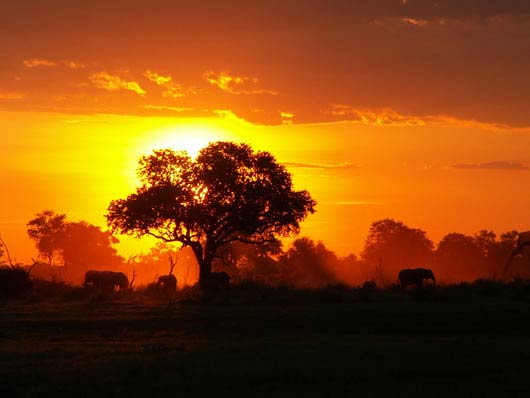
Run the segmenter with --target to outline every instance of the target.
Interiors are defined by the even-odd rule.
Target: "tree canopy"
[[[39,256],[47,261],[51,266],[60,254],[61,248],[61,243],[60,243],[64,236],[66,225],[66,214],[57,214],[51,210],[46,210],[38,214],[31,220],[27,223],[27,232],[30,238],[35,241],[36,247],[39,253]]]
[[[375,265],[382,261],[384,269],[392,278],[402,268],[408,268],[421,267],[431,262],[433,253],[434,244],[426,235],[425,231],[419,229],[411,228],[401,222],[390,219],[384,219],[372,223],[367,237],[362,255],[363,260]]]
[[[473,279],[479,275],[485,269],[483,248],[480,246],[485,246],[484,242],[489,242],[482,237],[477,241],[474,237],[459,233],[450,233],[443,237],[438,246],[436,253],[436,261],[445,274],[446,279],[455,280],[454,275],[459,275],[456,280]]]
[[[113,268],[117,267],[123,263],[123,259],[111,245],[118,243],[118,239],[109,232],[103,231],[98,227],[84,221],[74,222],[67,221],[66,214],[57,214],[49,209],[36,215],[36,217],[28,222],[28,234],[35,242],[40,257],[46,260],[49,265],[59,265],[64,266],[67,273],[70,278],[77,280],[83,276],[84,272],[90,269]]]
[[[249,145],[230,142],[215,142],[201,150],[196,160],[191,159],[185,152],[178,152],[168,149],[155,151],[150,155],[142,157],[139,162],[138,174],[142,185],[125,199],[113,200],[108,208],[107,221],[113,231],[139,236],[150,235],[167,242],[179,242],[183,245],[191,247],[199,263],[201,286],[206,287],[212,262],[219,254],[219,248],[236,241],[257,244],[277,241],[277,237],[299,232],[299,224],[309,213],[313,213],[316,204],[307,191],[293,191],[291,176],[283,166],[277,163],[274,157],[268,152],[254,152]]]
[[[305,288],[316,287],[320,287],[331,284],[338,283],[338,279],[333,271],[339,264],[339,260],[333,252],[327,249],[322,242],[316,243],[308,237],[302,237],[294,241],[290,249],[285,252],[280,258],[282,269],[285,274],[286,280],[293,282],[296,286]]]

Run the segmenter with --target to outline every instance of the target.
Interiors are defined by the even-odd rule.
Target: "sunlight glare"
[[[187,152],[192,158],[196,158],[202,148],[206,147],[209,143],[219,141],[232,139],[228,133],[219,129],[208,126],[194,125],[182,126],[167,128],[157,131],[155,138],[150,141],[146,146],[149,152],[156,149],[163,149],[167,148],[179,151],[182,150]]]

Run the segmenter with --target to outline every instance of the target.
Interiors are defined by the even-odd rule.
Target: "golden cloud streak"
[[[145,77],[154,82],[159,86],[163,86],[171,82],[173,77],[169,76],[163,76],[155,72],[153,72],[149,70],[146,70],[144,74]]]
[[[133,81],[127,81],[116,75],[112,75],[106,72],[100,72],[96,73],[93,73],[88,76],[91,82],[95,87],[109,91],[127,90],[132,91],[142,96],[146,94],[146,93],[140,86],[137,82]]]
[[[83,69],[87,67],[85,64],[80,63],[72,61],[64,61],[64,64],[70,69],[76,70],[77,69]]]
[[[428,123],[420,117],[402,115],[393,110],[389,109],[376,110],[356,109],[346,105],[332,105],[331,110],[324,111],[323,113],[342,118],[345,120],[352,121],[378,126],[423,126]]]
[[[28,59],[23,61],[23,63],[26,67],[30,68],[41,67],[52,67],[57,66],[57,63],[46,59],[38,58],[34,58],[32,59]]]
[[[163,97],[170,98],[180,98],[185,96],[189,94],[196,94],[196,91],[192,89],[186,91],[181,84],[174,83],[171,76],[164,76],[152,71],[148,70],[143,74],[147,79],[153,82],[164,89],[162,93]]]
[[[191,111],[195,110],[193,108],[185,107],[177,107],[161,105],[153,105],[147,104],[142,106],[143,109],[152,110],[156,110],[161,111],[166,110],[179,113],[184,112]]]
[[[29,59],[23,61],[24,66],[29,68],[44,67],[56,67],[62,65],[74,70],[86,68],[87,66],[85,64],[68,60],[57,62],[50,60],[42,58],[35,58]]]
[[[280,116],[282,121],[282,124],[287,125],[291,125],[293,124],[293,120],[295,115],[293,113],[285,112],[280,112]]]
[[[410,18],[401,18],[401,21],[407,24],[408,24],[419,27],[424,27],[428,25],[428,21],[420,19]]]
[[[217,73],[213,71],[207,71],[203,77],[207,82],[227,93],[238,95],[244,94],[249,95],[262,94],[277,95],[278,93],[273,90],[250,88],[259,83],[259,79],[252,77],[246,77],[234,76],[224,72]]]

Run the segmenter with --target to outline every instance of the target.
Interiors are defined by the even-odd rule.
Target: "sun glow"
[[[182,126],[166,128],[155,132],[155,137],[146,144],[148,151],[167,148],[179,151],[186,151],[192,158],[196,158],[202,148],[206,147],[209,143],[224,140],[234,140],[234,137],[229,133],[218,128],[208,126],[196,125],[184,125]]]

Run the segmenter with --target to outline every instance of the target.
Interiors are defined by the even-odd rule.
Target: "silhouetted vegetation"
[[[314,289],[336,284],[344,284],[348,286],[361,286],[368,281],[374,281],[378,286],[385,287],[398,283],[399,270],[415,265],[432,269],[438,281],[444,284],[480,279],[487,280],[505,280],[516,277],[530,278],[530,258],[525,241],[517,231],[510,231],[498,236],[492,231],[483,230],[472,236],[456,233],[447,234],[436,246],[427,236],[426,232],[419,229],[410,228],[401,222],[387,219],[372,223],[361,257],[352,254],[340,258],[321,242],[316,242],[306,237],[297,238],[285,250],[277,239],[270,242],[246,243],[236,240],[220,246],[212,263],[212,272],[225,272],[229,277],[231,285],[241,285],[249,281],[261,286],[285,286],[296,289]],[[157,296],[170,297],[177,287],[193,286],[199,279],[197,258],[191,248],[160,242],[147,253],[130,257],[126,262],[112,246],[117,242],[109,233],[85,222],[68,222],[65,215],[57,215],[52,211],[44,211],[29,223],[39,233],[33,232],[32,236],[40,236],[36,241],[37,247],[47,247],[40,253],[46,263],[34,263],[32,271],[32,277],[55,282],[82,284],[87,270],[123,272],[130,279],[134,273],[137,287],[151,286],[146,290]]]
[[[66,229],[66,215],[62,214],[56,214],[50,210],[46,210],[36,215],[34,219],[30,220],[27,224],[27,231],[30,238],[34,240],[40,257],[45,259],[49,265],[53,265],[54,261],[61,253],[61,245]]]
[[[381,263],[383,268],[380,272],[380,277],[384,283],[395,282],[399,271],[404,268],[416,268],[424,266],[432,262],[434,243],[426,237],[426,232],[419,229],[410,228],[401,222],[390,219],[385,219],[372,223],[361,256],[365,262],[375,265]]]
[[[205,288],[215,258],[221,255],[220,249],[231,242],[256,243],[274,242],[280,236],[298,232],[300,223],[308,213],[313,212],[315,204],[307,191],[294,191],[289,173],[267,152],[254,152],[248,145],[228,142],[216,142],[201,150],[197,159],[193,160],[185,153],[178,153],[171,150],[160,150],[140,159],[139,176],[143,185],[126,199],[112,201],[106,218],[113,231],[139,235],[150,235],[167,242],[177,242],[192,248],[199,265],[199,282]]]
[[[22,267],[14,267],[0,266],[0,298],[19,298],[28,297],[32,290],[33,284],[29,277],[29,275]]]
[[[113,236],[108,232],[104,232],[98,227],[83,221],[77,222],[67,222],[65,214],[56,214],[49,209],[36,215],[36,217],[28,222],[28,234],[35,242],[40,257],[46,260],[48,268],[40,266],[35,272],[39,275],[49,274],[52,280],[67,281],[82,283],[86,272],[91,269],[105,270],[118,268],[123,264],[124,260],[111,245],[118,243],[118,239]]]
[[[268,152],[255,152],[247,145],[228,142],[216,142],[203,149],[195,161],[185,153],[161,149],[139,159],[139,177],[143,185],[125,199],[113,201],[108,208],[107,221],[113,231],[139,236],[148,235],[158,238],[162,241],[147,253],[131,256],[126,262],[112,246],[119,242],[112,234],[84,221],[74,222],[67,220],[66,216],[47,209],[28,222],[28,234],[34,241],[40,257],[47,262],[36,264],[33,276],[50,281],[82,284],[87,271],[122,272],[129,279],[134,273],[138,287],[150,286],[145,290],[170,295],[178,288],[194,286],[198,280],[202,287],[207,287],[210,273],[226,274],[230,285],[242,285],[250,282],[262,286],[284,286],[297,289],[314,289],[332,285],[363,286],[372,281],[382,288],[398,284],[398,273],[404,269],[428,268],[433,271],[438,281],[445,284],[477,280],[505,280],[516,277],[530,278],[530,237],[512,230],[497,236],[493,231],[483,230],[472,236],[456,232],[447,234],[436,245],[422,229],[410,227],[398,220],[386,219],[373,222],[359,257],[352,253],[341,258],[321,243],[305,237],[298,238],[285,250],[278,238],[299,231],[299,224],[317,205],[307,191],[294,191],[290,175]],[[168,275],[166,269],[169,260],[171,269]],[[0,250],[7,252],[5,245],[0,245]]]

